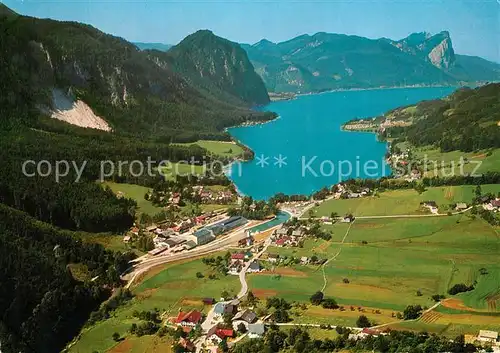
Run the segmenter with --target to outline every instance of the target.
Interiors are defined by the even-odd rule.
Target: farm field
[[[177,175],[183,176],[194,175],[201,175],[206,171],[204,166],[188,164],[184,163],[169,163],[171,164],[162,168],[162,173],[167,180],[175,180]]]
[[[292,316],[293,320],[302,324],[330,324],[335,323],[335,325],[351,327],[356,327],[356,322],[360,315],[366,315],[373,325],[385,324],[392,323],[399,320],[391,316],[395,312],[392,310],[383,310],[368,307],[363,307],[360,312],[357,306],[353,306],[345,305],[345,311],[333,310],[325,309],[319,306],[308,305],[307,310],[292,310]],[[377,309],[379,313],[374,313]]]
[[[151,190],[147,187],[131,184],[109,182],[105,182],[101,185],[107,186],[116,194],[122,193],[123,197],[130,198],[136,201],[138,208],[138,212],[145,213],[149,215],[153,215],[159,213],[163,208],[154,206],[151,202],[144,199],[145,194]]]
[[[434,333],[451,337],[455,337],[461,334],[477,334],[479,330],[498,330],[500,323],[500,317],[494,317],[485,315],[467,314],[444,314],[437,310],[424,315],[422,318],[414,322],[404,322],[388,325],[392,329],[408,330],[417,331],[426,331],[430,333]]]
[[[424,175],[430,177],[436,174],[433,162],[437,162],[437,175],[441,176],[452,175],[452,173],[459,174],[460,172],[460,159],[462,157],[470,162],[464,165],[463,170],[466,173],[472,173],[477,166],[477,162],[482,162],[475,173],[481,174],[490,171],[500,171],[500,149],[494,149],[490,151],[471,152],[467,153],[459,151],[446,152],[442,152],[438,149],[430,147],[424,147],[415,149],[415,158],[422,160],[426,160],[430,163],[427,171]]]
[[[490,225],[478,219],[472,219],[465,215],[415,219],[394,219],[356,220],[343,245],[336,236],[329,242],[308,239],[303,248],[269,248],[268,251],[289,256],[311,256],[314,252],[318,257],[327,258],[341,251],[336,258],[327,264],[324,270],[327,280],[325,296],[330,296],[346,307],[361,306],[371,315],[370,307],[390,312],[387,319],[392,319],[392,312],[402,311],[407,305],[416,304],[429,307],[434,304],[430,297],[435,294],[445,294],[452,285],[459,283],[471,284],[477,281],[476,290],[455,296],[462,300],[475,311],[498,311],[498,302],[493,306],[492,301],[500,291],[500,281],[495,280],[500,273],[497,257],[500,252],[500,237]],[[324,282],[322,270],[317,267],[298,265],[292,268],[275,267],[274,271],[249,276],[250,289],[259,297],[277,295],[291,301],[308,302],[311,294],[322,289]],[[297,322],[312,323],[326,317],[325,323],[346,325],[352,318],[345,317],[350,312],[330,311],[330,315],[311,314],[310,310],[296,317]],[[381,323],[387,322],[382,314],[375,314],[374,320]],[[335,227],[340,226],[343,231],[346,225],[324,226],[342,235]],[[480,275],[480,268],[487,268],[488,274]],[[464,321],[465,326],[471,324]]]
[[[123,235],[119,235],[106,233],[99,234],[89,234],[83,237],[82,236],[82,241],[90,243],[95,243],[100,244],[106,248],[113,251],[132,251],[138,256],[144,255],[144,253],[136,248],[130,245],[123,242]]]
[[[362,198],[352,199],[329,200],[312,209],[315,217],[330,216],[333,211],[342,216],[350,212],[355,216],[373,216],[396,215],[413,215],[429,213],[429,210],[420,210],[420,202],[427,201],[434,201],[438,204],[440,212],[444,213],[449,210],[448,205],[460,202],[470,203],[474,196],[475,186],[471,185],[456,186],[431,187],[421,194],[412,189],[404,190],[394,190],[382,192],[376,196],[370,196]],[[488,184],[481,186],[483,194],[489,192],[496,194],[500,191],[500,184]]]
[[[207,150],[211,153],[215,155],[227,157],[237,157],[242,155],[244,151],[243,151],[242,147],[237,144],[232,142],[218,141],[202,140],[193,143],[179,144],[180,145],[186,145],[188,146],[193,145],[197,145]]]
[[[311,338],[320,340],[329,339],[335,339],[338,335],[335,329],[322,329],[317,327],[313,327],[303,326],[302,329],[306,330],[310,336]],[[282,326],[281,325],[280,330],[288,333],[293,326]]]
[[[173,264],[153,269],[140,284],[131,290],[135,297],[129,302],[116,310],[109,319],[99,322],[91,327],[83,329],[77,342],[68,350],[73,353],[106,352],[149,352],[164,351],[169,352],[170,343],[167,338],[161,339],[156,336],[149,336],[137,337],[129,335],[128,331],[132,323],[139,323],[139,320],[133,317],[133,311],[152,310],[157,307],[165,317],[175,317],[179,309],[187,310],[198,309],[206,312],[209,308],[202,305],[201,298],[208,297],[219,298],[222,291],[226,290],[231,293],[237,293],[241,287],[237,276],[221,276],[216,280],[209,280],[208,275],[212,273],[210,268],[202,263],[201,259],[196,260]],[[116,343],[111,337],[114,332],[118,332],[126,340]],[[196,272],[202,272],[206,277],[200,279],[196,277]],[[125,345],[130,348],[122,349]],[[215,256],[224,254],[213,254]]]
[[[168,353],[173,352],[172,347],[173,341],[170,337],[166,336],[161,338],[157,336],[143,336],[141,337],[128,337],[124,340],[119,343],[114,347],[107,352],[112,353],[150,353],[161,352]]]

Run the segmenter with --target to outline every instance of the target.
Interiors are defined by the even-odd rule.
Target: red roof
[[[243,260],[245,257],[246,256],[242,253],[236,253],[231,255],[231,259],[238,260]]]
[[[277,246],[278,245],[282,245],[285,244],[285,243],[287,239],[283,238],[282,238],[276,241]]]
[[[184,322],[192,323],[197,324],[201,321],[202,317],[202,313],[196,310],[192,310],[192,311],[186,313],[182,312],[179,312],[176,322],[178,324]]]
[[[371,335],[378,335],[380,332],[377,330],[368,328],[364,328],[362,331],[363,333]]]
[[[235,332],[231,329],[217,329],[215,333],[216,335],[222,339],[223,339],[226,337],[233,337],[234,333]]]
[[[196,221],[199,222],[200,222],[206,219],[206,216],[202,216],[204,215],[196,217]]]
[[[500,207],[500,200],[492,200],[491,202],[492,206],[496,207]]]

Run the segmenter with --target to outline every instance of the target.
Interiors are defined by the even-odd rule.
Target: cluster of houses
[[[268,253],[267,256],[267,261],[272,264],[277,264],[281,263],[286,260],[283,256],[281,258],[279,254],[272,253]],[[299,262],[302,265],[306,265],[313,264],[315,259],[314,258],[312,259],[308,257],[304,256],[300,257]]]
[[[227,204],[235,202],[236,196],[231,191],[227,190],[221,190],[215,191],[208,188],[204,186],[193,186],[193,196],[200,195],[201,203],[210,204]]]
[[[500,210],[500,198],[491,198],[487,196],[481,198],[482,207],[486,210],[494,212],[499,212]]]
[[[273,245],[280,247],[290,246],[294,247],[298,246],[298,245],[302,238],[304,238],[306,234],[302,228],[298,228],[294,229],[294,228],[284,226],[276,230],[275,230],[271,236],[271,241]]]
[[[358,192],[352,192],[354,191],[348,189],[346,185],[340,183],[338,184],[337,184],[332,187],[333,197],[335,199],[346,199],[359,198],[367,196],[371,194],[371,190],[368,188],[364,188]]]
[[[224,340],[234,338],[239,328],[243,325],[249,338],[259,338],[263,336],[265,332],[265,325],[261,322],[259,322],[256,313],[249,309],[239,309],[240,301],[236,299],[230,301],[218,302],[216,304],[214,298],[204,298],[203,303],[207,305],[214,305],[210,318],[205,318],[203,314],[197,310],[193,310],[186,312],[180,311],[177,316],[173,321],[174,324],[183,328],[184,332],[188,333],[196,327],[200,325],[204,328],[205,334],[202,340],[203,345],[208,349],[213,348],[216,350],[218,345]],[[194,343],[186,338],[181,338],[178,343],[187,351],[195,351],[196,347]],[[231,326],[223,323],[225,316],[231,316]]]
[[[228,273],[234,275],[238,275],[246,264],[253,258],[253,253],[249,251],[244,253],[240,252],[232,254],[228,268]],[[262,271],[262,268],[258,260],[253,260],[249,265],[246,272],[251,273],[257,273]]]
[[[210,204],[227,204],[235,202],[237,198],[237,195],[231,191],[226,189],[218,190],[213,190],[208,187],[200,185],[196,185],[198,186],[193,186],[193,191],[191,192],[191,196],[198,199],[201,203]],[[159,191],[156,195],[148,194],[146,197],[147,200],[154,198],[162,205],[166,207],[173,206],[181,206],[182,194],[179,192],[174,192],[170,193],[167,191]]]
[[[220,328],[220,323],[223,319],[225,315],[231,316],[232,326],[233,332],[237,330],[241,323],[244,325],[250,338],[262,337],[264,333],[264,323],[258,323],[258,318],[255,312],[249,309],[239,309],[240,301],[237,299],[226,302],[220,302],[216,303],[213,309],[214,315],[214,320],[219,322],[214,325],[208,332],[206,336],[206,341],[217,345],[224,337],[221,338],[217,333]],[[233,335],[225,337],[234,337],[234,333]]]
[[[421,207],[429,209],[429,211],[433,214],[438,214],[439,212],[439,207],[435,201],[423,201],[419,203]],[[464,211],[469,207],[466,203],[462,202],[458,202],[460,203],[456,203],[454,209],[459,212]]]
[[[380,125],[373,119],[358,119],[360,120],[355,120],[347,123],[343,125],[343,129],[345,130],[360,131],[371,131],[378,130],[378,129]]]

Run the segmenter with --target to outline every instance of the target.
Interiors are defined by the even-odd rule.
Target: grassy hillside
[[[362,198],[352,199],[329,200],[322,203],[313,209],[313,213],[315,217],[330,216],[333,211],[341,216],[351,212],[356,216],[410,215],[415,215],[429,213],[429,210],[420,208],[420,202],[434,200],[437,204],[441,213],[446,213],[448,210],[455,211],[449,206],[458,203],[463,202],[470,204],[474,196],[475,186],[470,185],[456,186],[430,187],[420,194],[413,189],[387,191],[380,193],[375,196],[370,196]],[[497,195],[500,191],[500,185],[496,184],[490,184],[481,186],[485,193],[491,193]]]
[[[340,243],[347,230],[345,223],[324,227],[334,233],[331,242],[307,240],[303,248],[269,248],[267,252],[290,256],[310,256],[314,254],[323,259],[338,255],[325,268],[327,283],[324,295],[333,297],[346,308],[346,312],[330,311],[308,306],[307,310],[298,310],[294,317],[294,322],[322,323],[352,325],[360,314],[357,308],[362,307],[364,313],[377,323],[396,321],[390,314],[403,310],[408,304],[419,304],[429,307],[434,304],[430,297],[434,294],[445,294],[451,299],[460,301],[470,312],[452,314],[442,317],[440,323],[452,322],[457,325],[463,325],[457,330],[450,330],[450,334],[475,333],[483,324],[490,327],[500,323],[498,312],[498,297],[495,306],[491,304],[500,288],[493,279],[500,273],[494,257],[500,246],[500,241],[494,229],[482,220],[473,220],[466,216],[454,216],[438,218],[380,220],[355,220],[343,244]],[[310,295],[324,286],[323,271],[316,266],[296,266],[289,268],[278,266],[272,272],[250,275],[250,287],[255,294],[263,297],[275,295],[308,304]],[[473,291],[453,297],[446,294],[448,288],[457,283],[472,284],[476,279],[479,283]],[[481,275],[480,268],[487,268],[488,275]],[[382,311],[378,314],[374,313],[375,308]],[[417,327],[408,323],[407,328]],[[442,328],[446,335],[446,323]],[[351,312],[350,306],[354,306],[355,310]]]

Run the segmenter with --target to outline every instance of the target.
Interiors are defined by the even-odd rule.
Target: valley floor
[[[500,230],[468,213],[449,216],[393,219],[358,219],[351,223],[323,224],[323,229],[333,235],[330,241],[308,238],[302,247],[269,247],[262,261],[265,271],[247,275],[248,288],[260,299],[259,307],[265,303],[265,298],[275,296],[297,303],[290,312],[293,320],[291,324],[321,324],[355,326],[359,315],[366,315],[374,325],[383,325],[392,329],[423,330],[453,337],[459,334],[476,334],[481,329],[497,329],[500,325],[500,267],[496,260],[500,251]],[[198,258],[155,268],[150,271],[133,290],[136,298],[115,312],[111,318],[82,331],[80,338],[71,348],[70,352],[152,352],[160,349],[167,352],[172,342],[166,337],[149,336],[137,337],[128,333],[131,324],[138,321],[132,315],[134,311],[159,309],[164,319],[175,315],[179,310],[198,309],[206,313],[211,307],[201,304],[204,297],[218,298],[224,289],[236,296],[241,287],[237,276],[224,276],[215,273]],[[420,200],[432,198],[442,207],[455,202],[471,202],[474,188],[468,186],[429,188],[422,196],[413,190],[390,191],[368,199],[326,201],[313,210],[316,216],[351,211],[356,215],[382,214],[417,213]],[[443,293],[447,298],[416,321],[403,321],[395,318],[407,305],[420,304],[426,309],[437,305],[430,296]],[[268,254],[278,254],[281,258],[316,257],[330,260],[325,266],[272,264],[265,260]],[[311,305],[309,299],[314,292],[323,289],[326,297],[334,297],[344,310],[333,310]],[[476,284],[474,290],[454,296],[447,295],[447,290],[456,283]],[[337,333],[317,327],[312,330],[316,336],[333,338]],[[483,185],[483,192],[499,192],[500,185]],[[116,343],[111,337],[117,331],[124,340]],[[218,280],[208,280],[208,274],[217,274]],[[205,277],[197,278],[197,272],[201,272]]]

